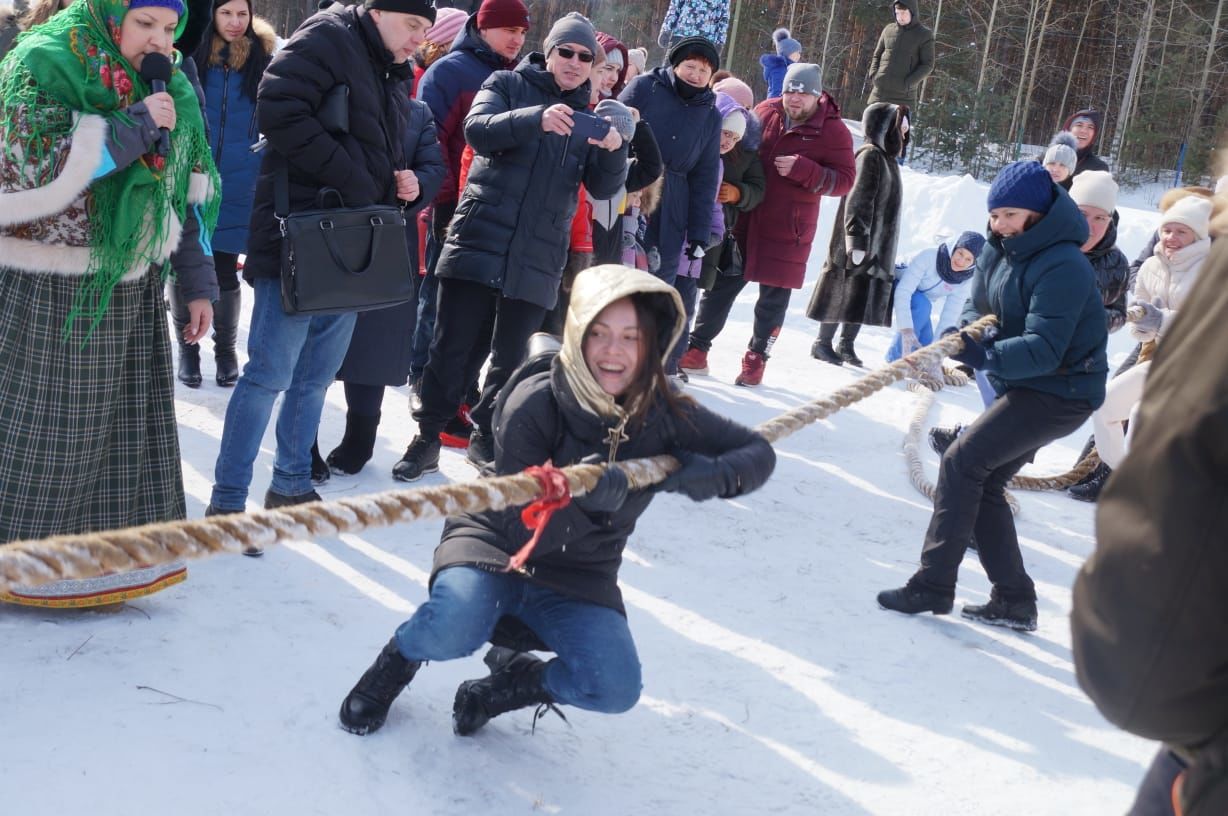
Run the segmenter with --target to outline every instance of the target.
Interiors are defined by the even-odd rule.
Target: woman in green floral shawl
[[[174,408],[171,361],[162,289],[172,252],[180,283],[193,293],[191,334],[206,333],[217,291],[208,249],[220,193],[196,96],[172,43],[187,21],[182,0],[79,0],[47,22],[22,34],[0,65],[0,428],[0,543],[122,527],[186,517]],[[124,573],[21,590],[2,599],[44,606],[90,606],[113,603],[155,591],[184,579],[183,565],[139,567]],[[173,67],[165,92],[153,94],[138,72],[147,55],[169,56]]]

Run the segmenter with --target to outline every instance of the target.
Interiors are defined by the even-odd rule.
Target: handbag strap
[[[371,234],[368,257],[362,269],[356,270],[350,267],[334,244],[336,232],[331,223],[326,227],[323,221],[320,226],[324,239],[325,244],[334,263],[350,275],[364,276],[374,267],[381,254],[382,244],[388,231],[380,228],[385,225],[377,213],[370,216]],[[395,233],[399,236],[402,232],[398,229]]]

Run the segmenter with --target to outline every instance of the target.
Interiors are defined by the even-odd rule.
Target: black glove
[[[683,465],[659,484],[658,490],[682,493],[695,501],[702,501],[717,497],[730,497],[738,494],[739,488],[739,480],[731,465],[719,459],[692,452],[680,452],[673,454]]]
[[[992,347],[992,342],[984,343],[973,339],[971,335],[965,331],[960,331],[960,336],[964,342],[964,347],[960,352],[950,355],[950,358],[967,365],[977,371],[985,367],[988,350]]]
[[[692,240],[688,245],[685,254],[687,259],[694,261],[702,258],[705,254],[705,248],[703,242],[696,240]]]
[[[574,498],[574,503],[584,511],[593,513],[618,511],[625,502],[629,491],[629,479],[621,468],[610,465],[605,470],[593,488],[583,496]],[[603,460],[589,461],[585,459],[584,464],[599,463]]]

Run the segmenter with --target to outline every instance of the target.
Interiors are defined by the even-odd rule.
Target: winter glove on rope
[[[718,497],[729,497],[737,495],[740,487],[738,476],[730,464],[720,459],[693,452],[678,452],[673,455],[682,463],[680,468],[665,478],[659,485],[661,491],[682,493],[696,502]]]
[[[573,502],[584,511],[592,513],[603,512],[614,512],[621,508],[625,502],[629,491],[628,477],[622,469],[610,463],[606,468],[593,488],[584,495],[573,498]],[[599,454],[595,454],[582,460],[582,464],[603,464],[606,458]]]
[[[1133,312],[1139,316],[1131,322],[1131,335],[1140,342],[1148,342],[1156,339],[1163,322],[1163,313],[1157,306],[1143,301],[1134,304]]]

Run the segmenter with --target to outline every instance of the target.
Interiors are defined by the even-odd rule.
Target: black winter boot
[[[495,646],[488,651],[483,660],[493,672],[487,678],[464,681],[457,689],[453,710],[453,727],[456,734],[462,736],[472,735],[493,718],[503,713],[533,705],[544,705],[552,707],[553,700],[544,687],[542,677],[547,664],[533,655],[507,648]]]
[[[481,472],[489,466],[493,466],[495,453],[493,436],[474,425],[469,438],[469,443],[466,453],[466,461]]]
[[[840,354],[835,350],[830,341],[826,341],[822,339],[817,339],[812,346],[811,353],[814,358],[827,363],[838,366],[842,366],[844,361]]]
[[[1035,599],[1008,601],[1003,599],[996,588],[992,589],[990,602],[983,605],[965,605],[961,611],[961,615],[966,618],[991,625],[1001,626],[1023,631],[1035,631],[1037,627],[1038,615]]]
[[[963,429],[963,425],[957,424],[949,427],[939,426],[932,427],[928,433],[929,442],[932,449],[941,456],[945,454],[946,451],[950,446],[958,437]]]
[[[406,688],[421,666],[420,662],[407,660],[400,652],[395,637],[384,646],[372,665],[362,676],[344,700],[339,711],[339,725],[345,730],[356,735],[364,735],[377,730],[384,724],[391,705],[397,696]]]
[[[346,425],[342,441],[327,457],[326,462],[331,471],[344,475],[358,474],[372,457],[381,415],[370,416],[358,415],[347,411]]]
[[[838,353],[842,361],[856,367],[864,367],[864,363],[856,354],[854,348],[854,338],[846,336],[842,336],[839,344]]]
[[[331,476],[331,472],[328,465],[322,457],[320,453],[317,439],[313,443],[311,450],[311,480],[313,484],[319,486],[328,482]]]
[[[903,588],[882,591],[877,596],[877,602],[882,608],[907,614],[915,614],[923,612],[930,612],[936,615],[948,614],[953,610],[954,593],[941,593],[923,586],[911,579]]]
[[[439,457],[441,444],[437,433],[429,436],[418,435],[414,437],[401,459],[393,466],[393,476],[396,480],[408,482],[417,480],[427,473],[438,471]]]
[[[203,381],[200,369],[200,345],[184,343],[183,333],[191,318],[187,305],[181,299],[177,285],[172,284],[169,288],[169,299],[174,337],[179,353],[177,379],[189,388],[199,388]]]
[[[1070,497],[1080,501],[1095,503],[1112,471],[1109,466],[1101,462],[1092,472],[1086,480],[1069,488],[1067,492]]]
[[[222,387],[231,387],[237,382],[239,371],[236,349],[237,330],[241,306],[241,289],[229,290],[222,290],[214,311],[214,349],[216,365],[216,383]]]

